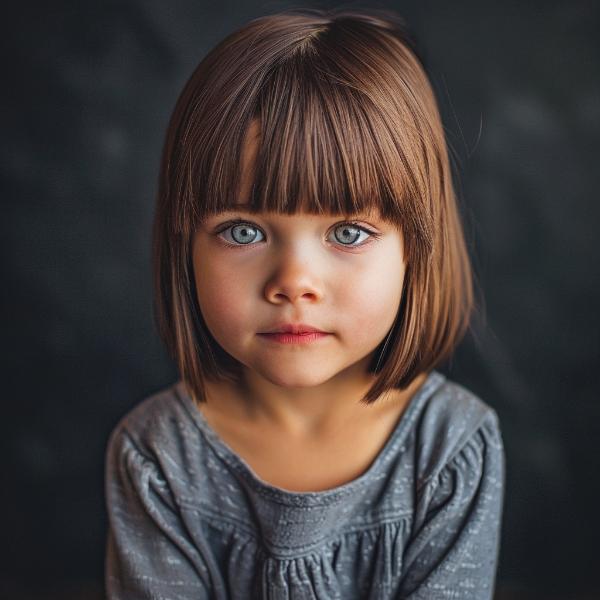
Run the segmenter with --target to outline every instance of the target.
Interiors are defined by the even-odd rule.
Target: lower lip
[[[331,334],[322,332],[321,332],[312,332],[310,333],[302,334],[280,333],[258,334],[259,336],[271,341],[286,344],[308,344],[319,340]]]

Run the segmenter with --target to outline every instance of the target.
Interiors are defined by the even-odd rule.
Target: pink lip
[[[270,329],[264,332],[261,332],[261,336],[263,334],[285,333],[289,334],[300,335],[310,333],[328,333],[321,330],[310,325],[301,323],[297,324],[287,323],[281,323]]]
[[[312,343],[326,337],[331,334],[324,332],[317,331],[313,332],[310,332],[299,334],[280,332],[268,333],[259,333],[258,335],[264,339],[278,343],[289,344],[300,344],[300,345]]]

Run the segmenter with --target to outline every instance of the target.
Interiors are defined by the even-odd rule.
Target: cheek
[[[251,309],[248,305],[248,300],[251,296],[248,290],[244,289],[245,281],[240,277],[228,272],[210,261],[203,261],[195,269],[196,288],[198,292],[198,302],[205,321],[209,329],[217,339],[223,336],[233,335],[240,330],[241,323],[248,323],[248,313]]]
[[[355,272],[352,277],[341,283],[336,296],[336,303],[339,308],[338,315],[343,316],[347,331],[354,331],[357,336],[376,337],[385,335],[393,323],[399,307],[402,292],[404,275],[404,267],[401,261],[392,261],[388,260],[379,261],[364,271]]]

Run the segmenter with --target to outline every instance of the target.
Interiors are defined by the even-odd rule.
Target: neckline
[[[352,480],[335,487],[318,491],[298,491],[290,490],[273,485],[259,477],[246,461],[231,448],[210,425],[189,395],[183,381],[179,380],[173,387],[177,397],[184,406],[196,426],[216,453],[241,476],[259,494],[284,504],[303,505],[329,504],[342,499],[362,488],[371,481],[387,458],[406,437],[410,428],[425,401],[444,383],[446,377],[437,370],[432,370],[410,399],[382,448],[365,472]]]

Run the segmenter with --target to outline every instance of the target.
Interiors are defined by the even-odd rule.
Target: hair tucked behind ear
[[[260,140],[249,207],[251,211],[299,212],[346,214],[377,207],[383,217],[396,225],[403,233],[407,265],[402,298],[394,325],[377,350],[369,370],[378,375],[363,401],[370,404],[390,388],[405,388],[420,373],[429,371],[448,358],[467,330],[474,304],[472,273],[456,201],[445,138],[436,100],[413,40],[403,19],[393,11],[296,9],[255,19],[224,39],[198,65],[178,99],[168,127],[161,163],[153,236],[153,253],[155,284],[155,314],[159,332],[196,401],[205,401],[205,380],[238,379],[241,365],[218,345],[207,328],[198,305],[191,261],[191,239],[202,217],[225,209],[238,199],[240,148],[252,119],[260,124]]]

